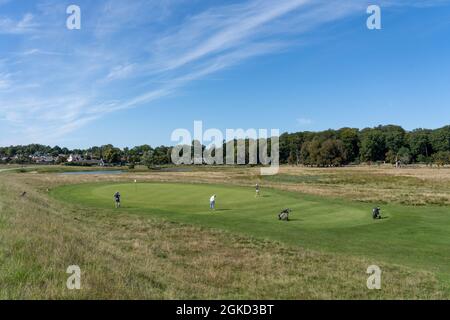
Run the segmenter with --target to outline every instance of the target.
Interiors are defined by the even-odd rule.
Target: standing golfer
[[[260,194],[260,189],[259,184],[255,184],[257,185],[255,186],[256,192],[255,197],[258,197]]]
[[[120,200],[121,202],[121,196],[118,190],[114,195],[115,205],[116,208],[120,208],[121,205]]]
[[[215,193],[212,197],[211,195],[210,202],[210,209],[215,210],[215,205],[216,197]]]

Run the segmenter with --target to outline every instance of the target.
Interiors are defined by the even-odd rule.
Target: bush
[[[69,162],[71,163],[67,162],[63,164],[66,166],[81,167],[90,167],[94,166],[93,164],[83,163]]]
[[[450,164],[450,151],[441,151],[433,155],[433,161],[436,165],[441,166],[447,165]]]
[[[427,164],[428,165],[432,163],[433,161],[434,160],[430,157],[429,157],[422,155],[418,155],[417,160],[417,162],[424,164]]]

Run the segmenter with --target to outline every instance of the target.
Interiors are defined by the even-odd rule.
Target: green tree
[[[112,147],[112,148],[107,149],[104,154],[105,160],[110,163],[115,164],[121,162],[121,153],[120,149]]]
[[[433,161],[436,165],[441,166],[447,165],[450,164],[450,151],[440,151],[433,155]]]
[[[432,148],[430,140],[432,130],[417,129],[407,134],[407,140],[410,147],[411,155],[413,160],[417,160],[427,158],[432,154]]]
[[[145,165],[150,169],[155,165],[154,156],[153,157],[154,152],[153,150],[149,150],[144,153],[142,157],[141,162]]]
[[[406,132],[402,127],[393,125],[390,125],[386,126],[381,126],[377,128],[384,134],[385,146],[387,150],[391,150],[395,153],[398,153],[401,148],[405,146],[406,146],[405,139]]]
[[[433,150],[436,152],[441,152],[450,151],[450,126],[447,126],[436,130],[431,133],[431,137],[430,137]]]
[[[300,154],[300,159],[302,164],[308,166],[317,166],[318,164],[319,154],[321,145],[320,138],[316,137],[311,141],[305,142],[302,147]]]
[[[398,154],[393,151],[394,150],[390,150],[386,153],[385,160],[385,161],[391,164],[395,164],[398,160]]]
[[[401,161],[402,164],[410,164],[412,160],[411,152],[410,152],[409,148],[405,147],[402,147],[398,152],[398,160]]]
[[[381,161],[385,160],[386,151],[385,136],[380,130],[376,129],[365,129],[361,136],[361,152],[360,156],[362,161],[368,162]]]
[[[306,166],[308,166],[312,165],[311,161],[310,152],[310,146],[311,142],[310,141],[303,143],[300,153],[300,163]]]
[[[339,131],[339,140],[342,141],[344,148],[346,156],[348,162],[353,162],[357,160],[359,156],[359,146],[360,142],[359,135],[359,130],[357,129],[348,128],[344,128],[340,130]]]
[[[288,133],[284,133],[280,135],[279,142],[280,162],[283,163],[288,163],[289,161],[288,157],[289,158],[291,154],[290,145],[290,136]]]
[[[291,151],[287,161],[289,165],[293,165],[292,166],[296,164],[297,163],[297,159],[293,152]]]
[[[328,139],[322,143],[316,161],[317,166],[341,166],[345,164],[347,160],[346,152],[345,151],[345,147],[342,141],[334,139]]]

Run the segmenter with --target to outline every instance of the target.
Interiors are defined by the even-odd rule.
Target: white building
[[[72,162],[79,162],[83,160],[82,156],[77,154],[70,154],[67,160],[67,162],[71,163]]]

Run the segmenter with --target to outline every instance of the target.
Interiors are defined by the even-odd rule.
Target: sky
[[[446,0],[261,0],[227,1],[203,0],[0,0],[0,146],[35,143],[80,148],[111,143],[119,147],[141,145],[172,145],[171,134],[175,129],[184,128],[193,131],[194,121],[203,121],[203,129],[278,129],[282,132],[313,131],[346,127],[364,128],[385,124],[398,124],[409,130],[420,127],[435,128],[450,124],[450,1]],[[368,30],[366,23],[368,18],[367,7],[374,4],[381,7],[382,30]],[[69,30],[66,25],[68,6],[75,4],[81,9],[81,29]]]

